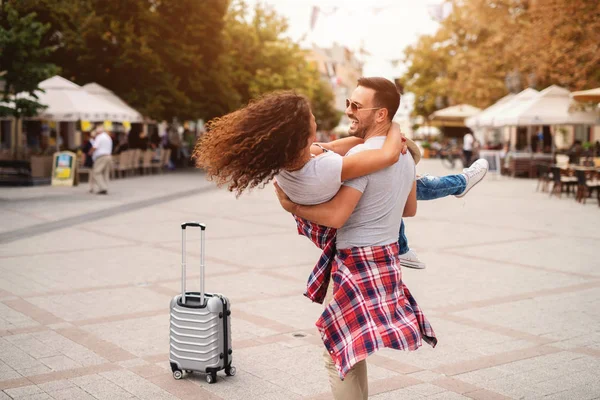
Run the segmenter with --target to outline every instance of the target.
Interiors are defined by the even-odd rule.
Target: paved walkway
[[[238,198],[225,190],[215,188],[196,171],[112,181],[109,196],[88,195],[86,186],[71,188],[44,187],[0,189],[0,399],[283,399],[331,399],[321,357],[322,347],[313,324],[321,310],[302,296],[306,278],[319,253],[306,238],[296,236],[294,222],[278,205],[270,187]],[[600,398],[600,271],[600,210],[595,200],[580,206],[572,198],[555,199],[534,191],[534,180],[495,179],[491,176],[463,199],[450,198],[419,204],[418,216],[406,222],[410,243],[429,267],[423,271],[404,269],[404,278],[439,335],[438,348],[425,347],[413,353],[384,350],[368,359],[371,399],[490,399],[517,398],[580,399]],[[168,361],[168,303],[180,288],[180,221],[197,220],[207,223],[207,289],[227,294],[232,301],[235,377],[222,377],[217,384],[208,385],[201,374],[177,382],[171,377]],[[198,237],[189,232],[189,286],[198,285],[199,272],[194,271]],[[436,160],[424,160],[419,166],[420,172],[447,173]]]

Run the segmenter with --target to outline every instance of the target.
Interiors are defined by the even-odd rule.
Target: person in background
[[[93,167],[93,160],[91,151],[93,147],[93,138],[97,132],[94,130],[90,132],[84,132],[84,142],[81,148],[83,159],[82,167],[91,169],[88,180],[89,182],[89,192],[93,193],[94,182]]]
[[[568,152],[569,158],[569,163],[572,164],[579,164],[583,151],[582,142],[579,140],[575,140]]]
[[[470,167],[473,154],[473,151],[474,139],[473,135],[469,132],[470,133],[465,134],[463,138],[463,149],[464,163],[464,167],[466,168]]]
[[[93,169],[94,180],[99,189],[97,194],[102,195],[108,194],[108,183],[110,174],[110,170],[112,166],[112,157],[111,157],[113,145],[113,141],[110,135],[101,127],[96,128],[96,136],[94,137],[93,146],[91,150],[94,164]]]

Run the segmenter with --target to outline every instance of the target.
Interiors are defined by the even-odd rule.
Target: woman
[[[292,200],[308,188],[316,197],[308,204],[316,204],[327,201],[337,193],[343,181],[369,174],[394,164],[401,152],[406,153],[406,146],[401,146],[404,140],[397,125],[392,126],[382,149],[365,151],[355,155],[341,157],[351,148],[362,143],[362,139],[351,137],[320,145],[315,143],[317,126],[307,97],[288,91],[268,94],[245,107],[209,123],[207,132],[197,143],[193,154],[197,167],[204,168],[209,178],[215,180],[219,185],[227,184],[230,191],[235,191],[238,196],[244,191],[268,182],[276,176],[279,184]]]

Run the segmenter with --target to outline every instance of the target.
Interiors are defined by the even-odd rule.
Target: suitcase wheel
[[[217,379],[217,375],[216,372],[211,372],[211,373],[206,375],[206,379],[207,383],[211,384],[216,383]]]
[[[230,366],[225,368],[225,372],[227,376],[235,376],[236,372],[236,368],[232,366]]]
[[[183,374],[181,370],[175,370],[174,372],[173,370],[173,375],[174,379],[178,380],[182,378]]]

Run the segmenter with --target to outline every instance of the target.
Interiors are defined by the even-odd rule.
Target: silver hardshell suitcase
[[[217,381],[217,372],[223,369],[228,376],[234,376],[236,371],[232,364],[232,353],[230,319],[230,304],[227,298],[219,294],[204,293],[204,283],[205,225],[197,222],[182,223],[182,293],[171,300],[170,307],[170,364],[175,379],[181,379],[184,371],[190,373],[195,371],[206,373],[206,380],[209,384]],[[200,292],[186,292],[186,227],[197,227],[201,229]]]

